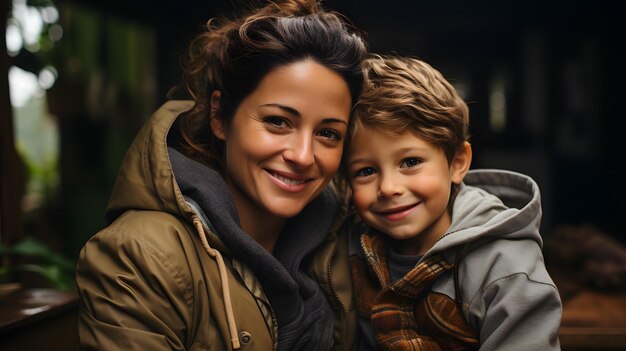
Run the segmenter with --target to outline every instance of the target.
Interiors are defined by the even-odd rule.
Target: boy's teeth
[[[274,176],[283,182],[289,185],[297,185],[302,184],[306,182],[306,180],[296,180],[290,179],[274,173]]]

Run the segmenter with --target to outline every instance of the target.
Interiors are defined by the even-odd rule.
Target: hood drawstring
[[[230,292],[226,269],[223,258],[220,252],[210,247],[205,234],[203,223],[198,217],[194,216],[193,218],[193,222],[199,234],[202,243],[209,256],[215,259],[217,263],[221,281],[224,304],[226,316],[230,334],[232,346],[233,349],[240,349],[240,344],[230,296]]]

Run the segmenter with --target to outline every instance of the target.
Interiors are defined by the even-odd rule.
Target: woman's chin
[[[288,219],[296,216],[311,202],[313,198],[305,197],[307,198],[300,198],[296,199],[292,198],[282,198],[278,196],[273,196],[272,198],[268,198],[263,204],[267,213],[278,218]]]
[[[292,206],[287,206],[281,207],[283,206],[278,206],[270,208],[268,208],[268,212],[276,217],[280,218],[287,219],[297,216],[304,208],[306,206],[300,205],[290,205]]]
[[[279,218],[288,219],[296,216],[310,203],[320,194],[323,189],[321,189],[312,193],[304,194],[300,194],[303,196],[294,197],[293,195],[289,196],[280,196],[283,195],[274,193],[264,198],[263,206],[268,214]]]

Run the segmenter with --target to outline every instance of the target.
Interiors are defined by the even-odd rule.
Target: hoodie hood
[[[333,321],[332,311],[320,288],[311,277],[307,274],[305,260],[325,239],[333,224],[338,211],[337,201],[331,189],[327,188],[295,217],[289,219],[279,237],[273,254],[268,252],[258,243],[241,229],[234,201],[221,175],[202,164],[193,160],[170,148],[170,157],[180,190],[208,225],[214,228],[216,234],[229,249],[233,256],[250,267],[262,285],[276,318],[279,329],[278,336],[278,350],[329,350],[332,344]],[[316,343],[307,342],[316,339]]]
[[[216,260],[222,279],[222,290],[233,348],[239,348],[236,323],[232,311],[229,286],[224,257],[232,256],[252,269],[257,279],[263,286],[279,328],[278,345],[279,350],[292,349],[305,350],[329,349],[332,344],[334,327],[332,310],[321,289],[306,271],[306,261],[317,247],[323,243],[338,214],[337,200],[332,190],[328,188],[308,205],[299,215],[287,221],[283,233],[277,242],[274,255],[267,252],[255,241],[241,230],[235,204],[223,178],[216,172],[168,147],[167,136],[177,117],[192,107],[192,102],[170,101],[158,109],[138,134],[128,151],[121,166],[106,213],[106,220],[110,223],[127,210],[161,211],[184,218],[195,226],[198,235],[208,255]],[[308,340],[318,340],[314,344]]]
[[[452,223],[447,233],[435,244],[430,253],[440,252],[454,246],[472,242],[498,238],[513,239],[533,239],[542,247],[542,241],[539,230],[541,215],[540,193],[538,185],[529,177],[509,170],[470,170],[460,187],[454,202],[452,212]]]
[[[193,101],[169,101],[156,111],[150,119],[139,132],[128,150],[120,167],[107,208],[105,216],[107,223],[111,223],[124,212],[128,210],[149,210],[165,212],[178,216],[190,217],[193,213],[181,194],[176,183],[168,155],[167,136],[170,129],[177,117],[193,107]]]

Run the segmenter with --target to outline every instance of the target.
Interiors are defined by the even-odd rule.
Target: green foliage
[[[22,271],[35,273],[45,278],[54,285],[57,289],[64,290],[68,290],[73,287],[74,281],[75,263],[68,259],[60,255],[55,253],[42,243],[34,238],[26,238],[9,247],[5,245],[0,245],[0,257],[9,256],[16,257],[29,258],[33,259],[33,262],[15,264],[9,267],[0,267],[0,277],[5,276],[12,271]]]

